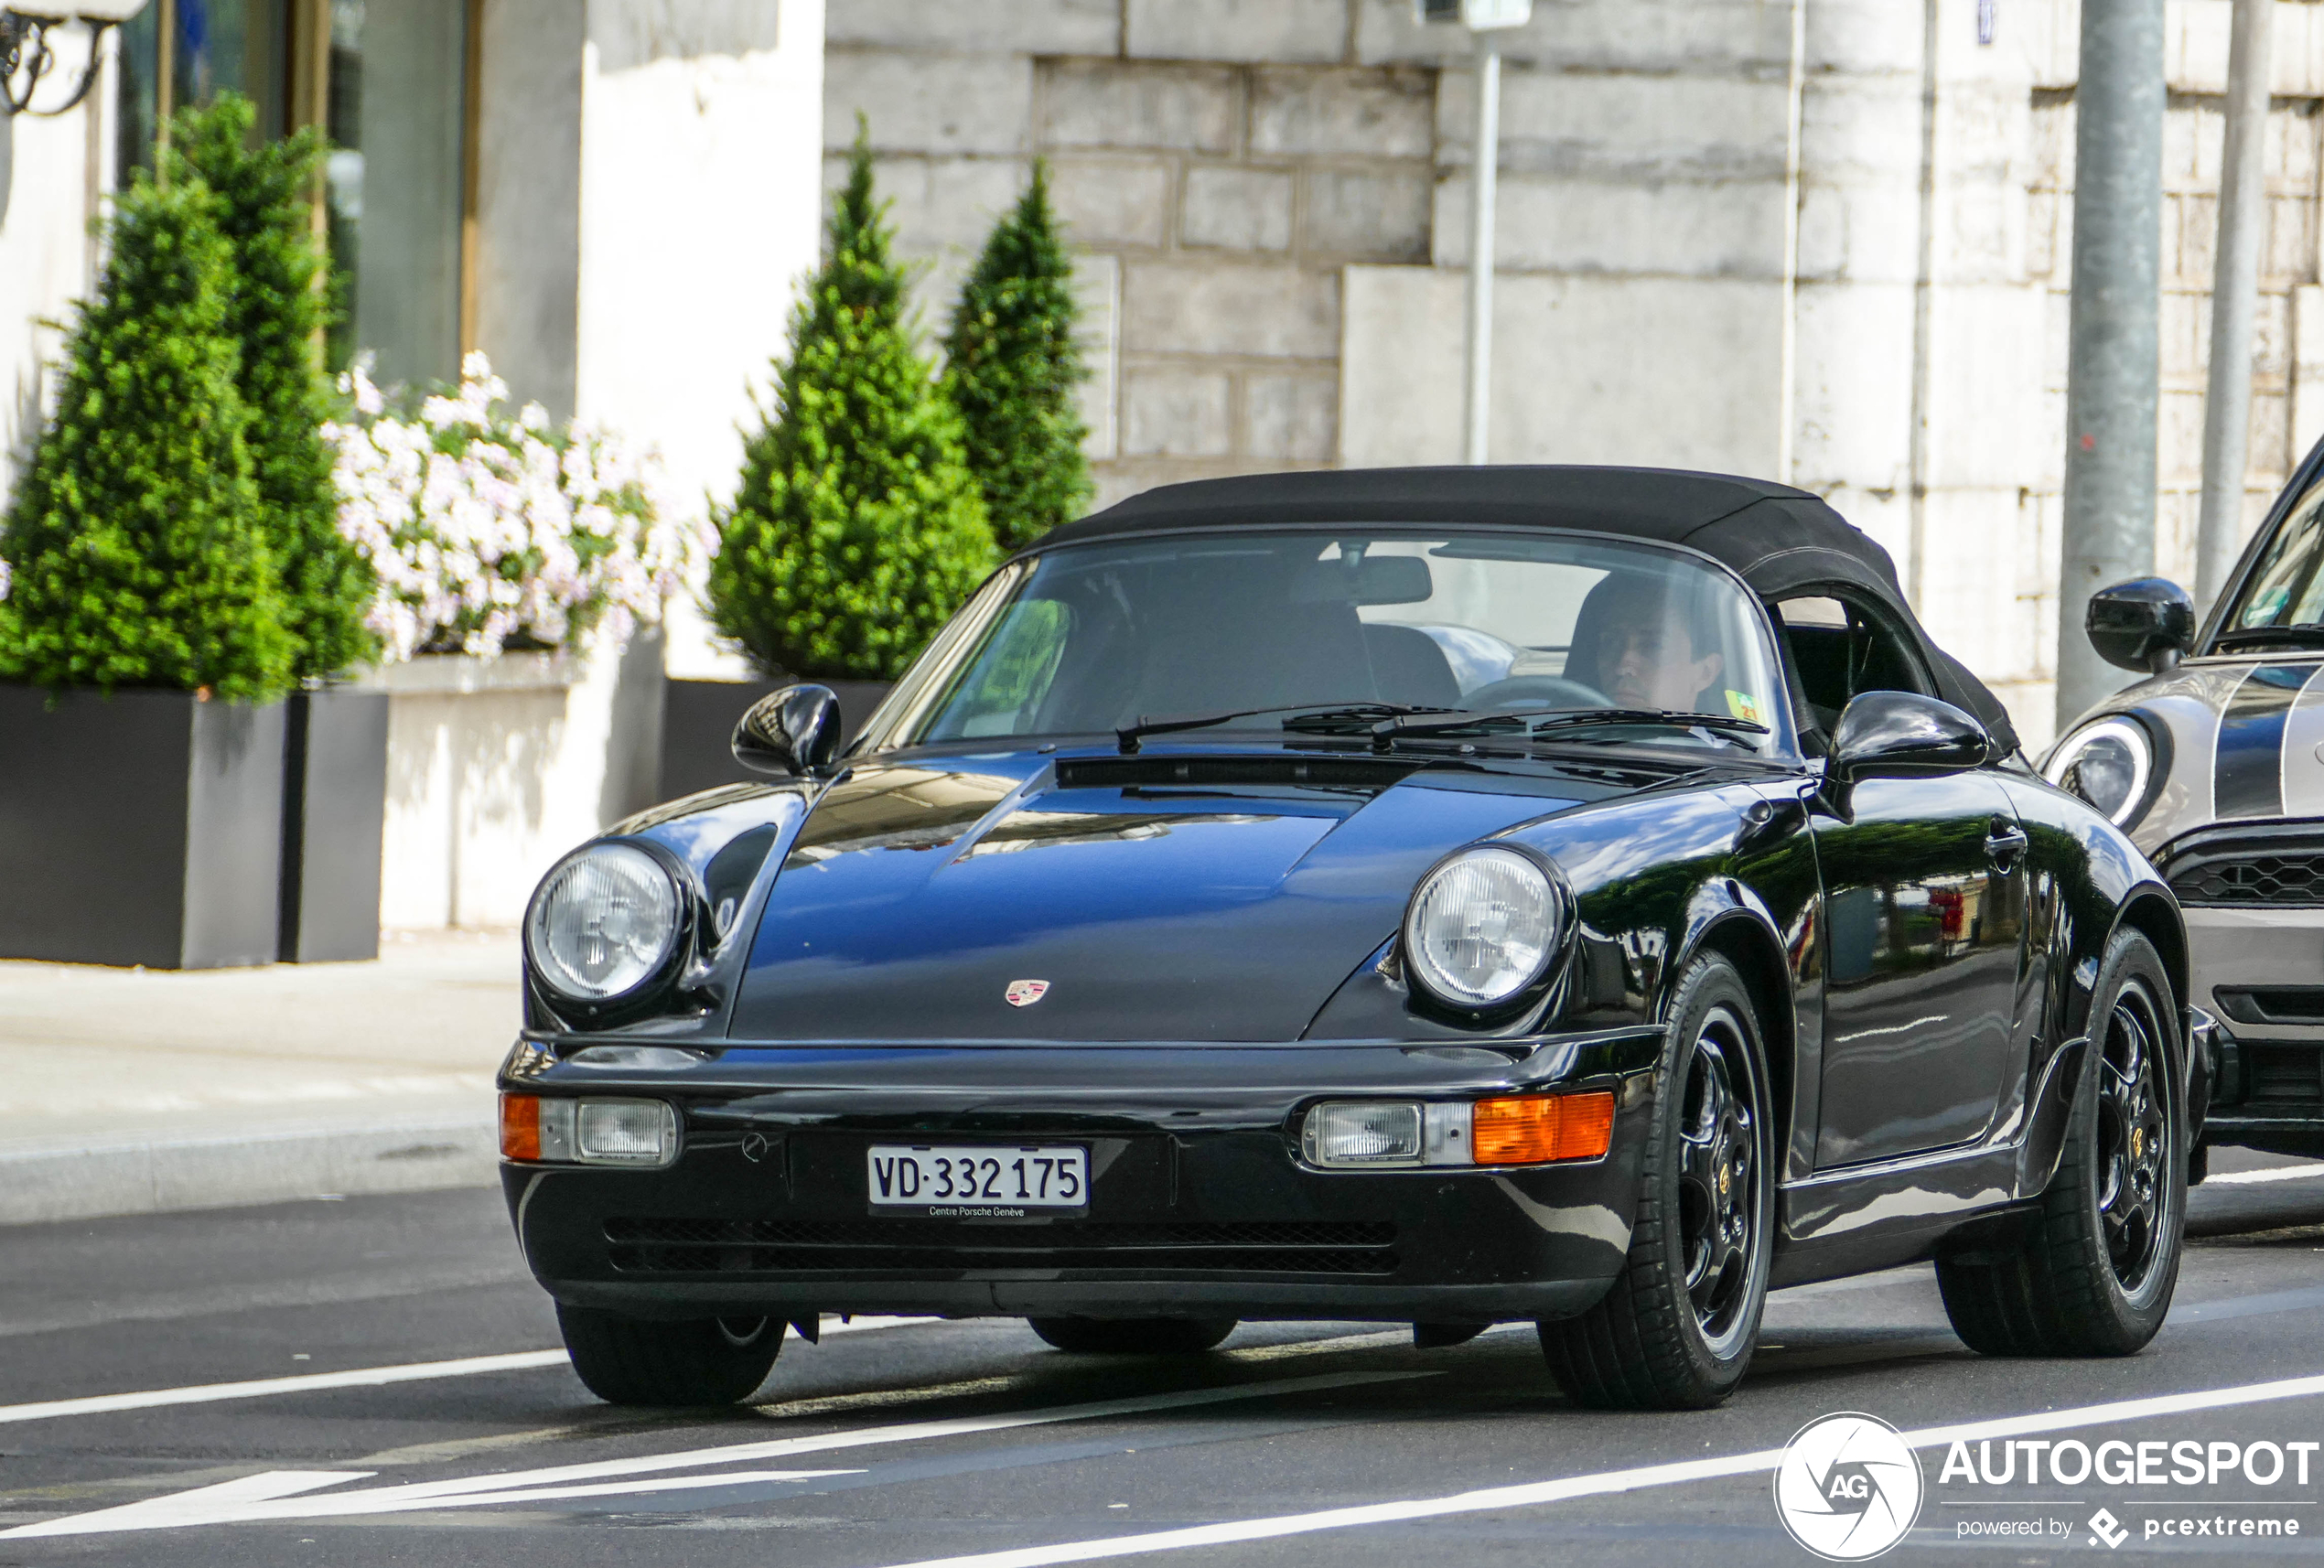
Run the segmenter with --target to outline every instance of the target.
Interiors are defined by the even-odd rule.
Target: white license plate
[[[884,1210],[907,1209],[931,1218],[1016,1219],[1030,1211],[1081,1210],[1088,1204],[1087,1150],[1071,1145],[1009,1146],[874,1145],[867,1150],[867,1188],[871,1206]]]

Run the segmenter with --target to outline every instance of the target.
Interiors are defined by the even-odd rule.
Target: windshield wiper
[[[1425,705],[1381,702],[1359,702],[1338,706],[1312,703],[1286,704],[1192,715],[1141,715],[1137,723],[1115,730],[1122,755],[1136,754],[1143,737],[1218,725],[1238,719],[1280,713],[1294,714],[1295,717],[1285,721],[1284,728],[1301,727],[1302,721],[1359,723],[1414,715],[1453,713],[1458,710]]]
[[[2219,633],[2213,639],[2215,646],[2227,647],[2276,643],[2284,643],[2306,647],[2324,647],[2324,623],[2302,623],[2281,626],[2231,628]]]
[[[1765,725],[1724,714],[1676,711],[1607,707],[1577,710],[1572,708],[1496,711],[1467,710],[1434,715],[1393,715],[1371,725],[1374,748],[1386,750],[1398,737],[1456,734],[1465,731],[1483,732],[1514,724],[1522,725],[1528,736],[1541,731],[1615,725],[1651,725],[1710,730],[1727,739],[1736,735],[1765,736],[1772,733]]]

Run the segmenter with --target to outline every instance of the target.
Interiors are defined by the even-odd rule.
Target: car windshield
[[[2246,647],[2266,640],[2265,630],[2324,625],[2324,483],[2319,483],[2303,495],[2265,545],[2254,569],[2219,623],[2220,640]]]
[[[1275,731],[1296,712],[1378,704],[1407,709],[1707,714],[1730,722],[1713,728],[1636,716],[1555,731],[1561,742],[1619,739],[1727,749],[1789,750],[1791,732],[1759,606],[1734,578],[1690,555],[1587,536],[1367,527],[1342,530],[1218,532],[1065,546],[1007,567],[947,627],[907,677],[879,726],[888,743],[1103,734],[1165,717],[1219,718],[1221,727]]]

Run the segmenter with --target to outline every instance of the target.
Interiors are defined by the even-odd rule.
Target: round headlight
[[[557,993],[576,1001],[597,1004],[619,998],[650,980],[665,967],[680,934],[680,898],[672,875],[654,856],[635,846],[617,843],[596,845],[574,854],[554,869],[535,894],[526,920],[527,945],[537,974]]]
[[[1444,1002],[1469,1007],[1486,1007],[1508,1001],[1540,978],[1559,938],[1560,912],[1548,874],[1531,858],[1509,848],[1487,847],[1466,852],[1442,864],[1426,878],[1413,897],[1404,920],[1404,944],[1414,975],[1425,989]]]
[[[2154,765],[2154,745],[2144,725],[2125,715],[2103,718],[2071,735],[2051,756],[2044,771],[2049,780],[2086,801],[2117,826],[2127,828],[2146,804]]]

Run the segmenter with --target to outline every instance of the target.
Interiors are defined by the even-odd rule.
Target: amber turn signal
[[[503,1093],[500,1098],[500,1154],[506,1159],[533,1162],[542,1159],[540,1130],[541,1101],[538,1096]]]
[[[1473,1108],[1472,1158],[1479,1165],[1533,1164],[1594,1158],[1604,1156],[1609,1146],[1614,1116],[1614,1097],[1609,1090],[1496,1099],[1477,1101]]]

